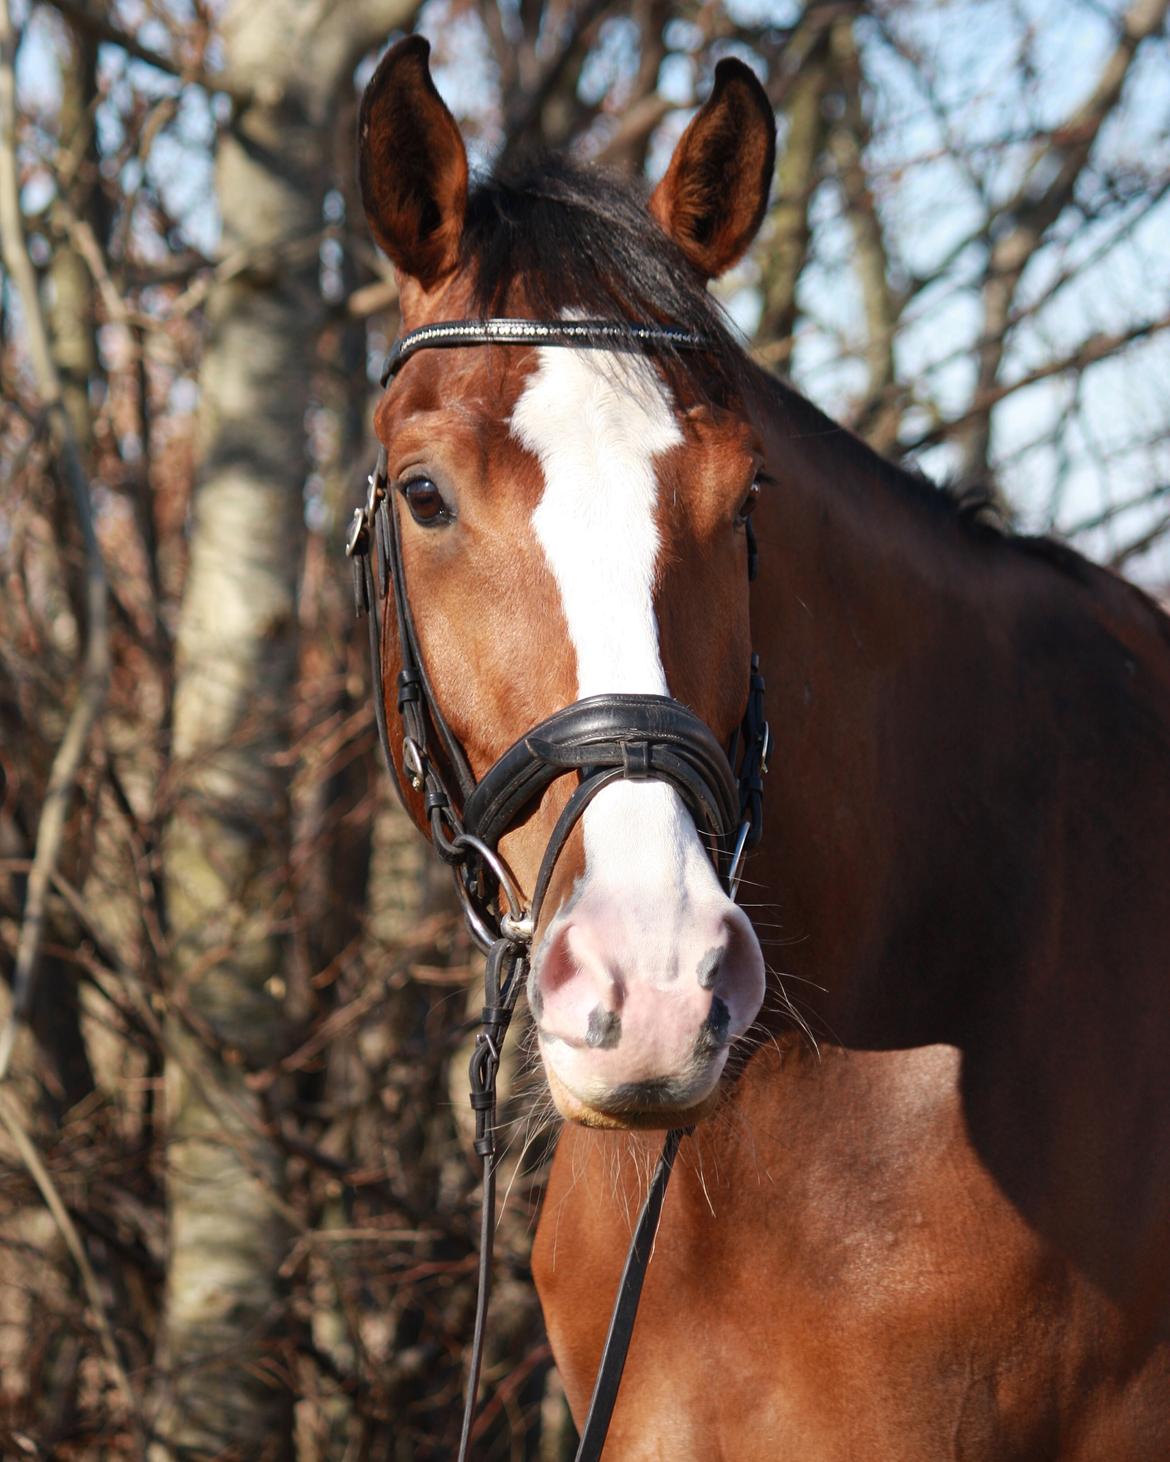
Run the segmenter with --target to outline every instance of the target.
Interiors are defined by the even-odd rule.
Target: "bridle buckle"
[[[515,918],[509,913],[501,916],[499,922],[501,934],[513,943],[530,944],[534,936],[534,920],[530,911],[519,918]]]
[[[743,821],[739,829],[727,873],[728,896],[735,902],[741,878],[741,869],[753,821],[749,818]]]
[[[353,515],[346,539],[345,550],[346,556],[351,559],[365,551],[369,540],[363,541],[367,532],[366,510],[360,507],[354,509]]]
[[[367,493],[365,511],[367,521],[372,523],[378,503],[385,494],[385,489],[381,475],[376,471],[367,475]]]
[[[408,736],[403,738],[402,747],[402,754],[404,769],[409,783],[414,791],[421,792],[424,786],[425,774],[421,751],[416,741]]]

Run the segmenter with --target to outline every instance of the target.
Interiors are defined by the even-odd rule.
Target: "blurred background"
[[[960,489],[986,485],[1021,530],[1054,533],[1161,594],[1170,584],[1170,86],[1165,0],[631,0],[0,0],[0,577],[0,1456],[445,1459],[453,1454],[473,1302],[478,1190],[466,1111],[466,1070],[477,970],[439,869],[402,819],[377,760],[363,625],[355,624],[341,543],[374,451],[369,425],[380,358],[396,332],[395,283],[367,237],[355,190],[354,121],[359,91],[387,42],[414,29],[430,37],[437,84],[465,130],[475,166],[539,143],[654,179],[724,54],[752,64],[775,102],[780,146],[771,210],[752,256],[717,288],[753,351],[882,451]],[[573,1438],[527,1272],[527,1250],[553,1130],[521,1036],[509,1075],[507,1188],[478,1457],[571,1457]]]

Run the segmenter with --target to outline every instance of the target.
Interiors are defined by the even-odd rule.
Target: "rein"
[[[382,447],[363,507],[356,509],[345,549],[354,571],[355,613],[367,617],[376,721],[383,758],[403,806],[407,804],[390,743],[381,665],[380,607],[393,592],[400,656],[397,693],[405,777],[422,803],[434,848],[450,867],[473,939],[485,954],[485,1002],[469,1070],[476,1150],[483,1162],[483,1195],[477,1304],[459,1455],[466,1460],[475,1412],[491,1278],[496,1188],[496,1082],[504,1040],[520,989],[527,979],[532,942],[556,860],[594,796],[616,780],[657,780],[673,787],[716,849],[716,864],[734,900],[744,854],[762,835],[762,794],[769,740],[758,657],[752,654],[746,708],[741,726],[726,750],[701,718],[667,695],[592,695],[559,710],[511,745],[477,783],[460,742],[448,725],[426,674],[405,589],[399,520]],[[705,338],[675,327],[592,320],[545,322],[493,318],[435,323],[407,333],[392,346],[380,379],[384,388],[413,354],[422,349],[494,344],[518,344],[642,352],[655,345],[670,351],[709,349]],[[575,1462],[595,1462],[601,1454],[616,1398],[667,1184],[682,1137],[692,1129],[669,1130],[628,1253]],[[528,907],[497,847],[502,837],[525,820],[551,782],[571,772],[579,779],[549,838]],[[755,575],[755,541],[747,521],[749,579]]]

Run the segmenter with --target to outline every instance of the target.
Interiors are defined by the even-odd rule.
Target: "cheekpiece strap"
[[[496,1113],[497,1098],[496,1085],[502,1048],[518,994],[528,974],[526,950],[508,938],[500,938],[490,947],[485,964],[483,1017],[469,1064],[470,1103],[475,1119],[475,1149],[483,1164],[483,1184],[477,1301],[458,1457],[460,1462],[466,1462],[469,1452],[483,1354],[486,1320],[491,1288],[497,1160]]]

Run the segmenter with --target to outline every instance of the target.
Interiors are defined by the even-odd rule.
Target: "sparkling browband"
[[[650,344],[663,344],[679,350],[709,348],[709,341],[701,335],[673,326],[640,325],[600,320],[567,320],[559,322],[535,322],[531,320],[501,318],[497,319],[451,321],[422,326],[400,337],[387,355],[380,378],[383,388],[413,353],[418,349],[491,343],[576,345],[581,347],[636,351]]]

